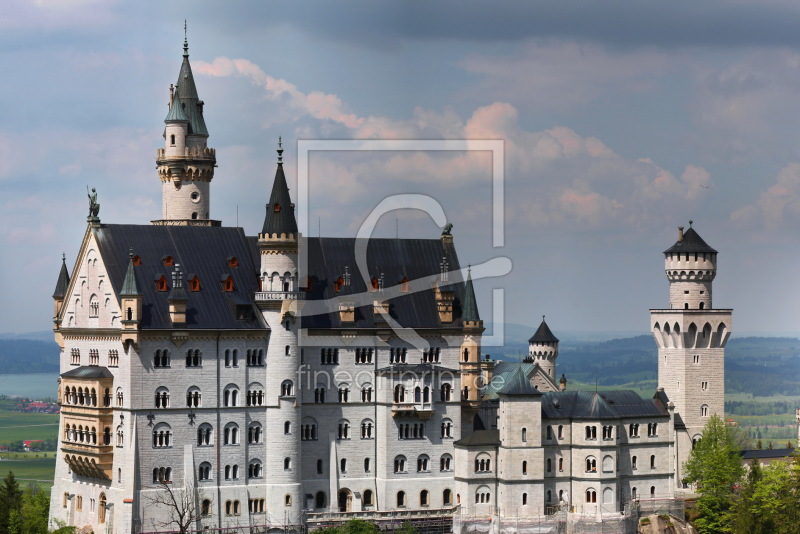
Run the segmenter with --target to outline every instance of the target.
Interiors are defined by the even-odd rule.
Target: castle
[[[653,332],[659,344],[659,392],[650,400],[629,392],[571,392],[555,372],[559,341],[544,321],[531,339],[526,361],[497,363],[480,357],[483,327],[469,274],[465,278],[449,231],[433,239],[355,239],[300,236],[284,171],[281,144],[262,229],[255,237],[210,218],[210,193],[216,163],[185,44],[178,82],[170,88],[163,147],[155,155],[163,197],[162,216],[149,225],[101,223],[96,197],[91,196],[87,229],[70,276],[64,260],[54,294],[55,338],[61,349],[59,450],[51,501],[50,522],[120,533],[237,528],[265,530],[358,516],[378,520],[403,510],[407,518],[469,516],[538,517],[564,510],[597,515],[617,514],[630,499],[673,496],[680,485],[680,466],[709,413],[722,413],[722,350],[730,332],[730,310],[711,309],[711,289],[717,254],[690,228],[666,254],[671,309],[651,311]],[[358,249],[365,253],[369,273],[357,272]],[[309,276],[298,276],[299,254],[306,254]]]

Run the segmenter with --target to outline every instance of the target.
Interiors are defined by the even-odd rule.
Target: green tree
[[[23,494],[21,510],[21,523],[23,534],[48,534],[48,520],[50,499],[47,492],[43,491],[36,486],[33,486],[26,489]]]
[[[0,486],[0,534],[12,534],[9,529],[12,518],[12,511],[18,514],[22,503],[22,492],[13,474],[10,470]]]
[[[684,467],[687,480],[695,484],[700,495],[696,504],[701,515],[696,522],[696,526],[701,534],[714,534],[725,531],[726,519],[734,501],[734,485],[740,481],[743,475],[743,469],[740,458],[740,450],[736,444],[736,432],[725,424],[719,416],[714,413],[705,426],[700,439],[693,449]]]

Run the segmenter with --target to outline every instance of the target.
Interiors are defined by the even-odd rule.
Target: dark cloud
[[[643,2],[639,0],[572,0],[548,2],[515,1],[502,3],[454,0],[431,2],[427,0],[411,0],[406,2],[339,0],[287,5],[271,3],[250,4],[233,17],[228,3],[224,7],[206,6],[212,10],[225,10],[228,19],[222,23],[239,32],[260,31],[283,24],[289,24],[305,32],[337,41],[368,42],[389,46],[408,40],[514,41],[535,38],[572,38],[622,47],[658,46],[663,47],[688,46],[787,46],[800,44],[800,6],[793,4],[736,3],[717,0],[698,2]]]

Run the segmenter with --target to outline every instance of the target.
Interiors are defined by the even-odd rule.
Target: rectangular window
[[[629,425],[629,437],[639,437],[639,424],[633,423]]]
[[[693,363],[695,364],[699,364],[700,362],[700,355],[694,355],[693,358]]]
[[[706,391],[708,388],[708,382],[706,381],[702,381],[701,383],[701,387],[702,391]]]

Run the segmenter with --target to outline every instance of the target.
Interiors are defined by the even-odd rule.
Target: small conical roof
[[[65,255],[62,254],[62,264],[55,290],[53,294],[53,299],[63,299],[66,295],[68,288],[70,279],[66,265],[65,260]]]
[[[551,330],[550,330],[543,317],[543,319],[539,327],[532,337],[528,340],[530,344],[531,343],[546,343],[559,342],[559,338],[555,337]]]
[[[666,254],[678,252],[679,253],[717,253],[717,251],[707,244],[691,226],[692,222],[690,220],[690,228],[683,233],[683,238],[677,241],[673,246],[663,252]]]
[[[497,392],[498,395],[543,395],[535,386],[533,386],[530,382],[523,371],[521,367],[518,367],[508,380]]]
[[[266,206],[266,215],[262,230],[262,234],[297,234],[298,230],[295,214],[283,168],[281,142],[279,139],[278,158],[278,164],[269,201]]]
[[[183,106],[180,99],[174,96],[168,112],[168,114],[164,120],[165,123],[174,122],[190,122],[184,111]]]
[[[120,296],[127,297],[132,297],[141,296],[136,279],[135,267],[133,260],[133,255],[132,251],[129,255],[129,263],[120,294]]]
[[[462,320],[467,321],[476,322],[480,320],[473,284],[470,271],[468,269],[468,276],[465,285],[465,291],[464,302],[462,308]]]

